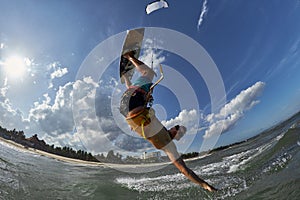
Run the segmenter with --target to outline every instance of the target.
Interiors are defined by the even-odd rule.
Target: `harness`
[[[137,86],[130,86],[123,95],[121,101],[120,111],[125,117],[127,122],[130,121],[142,128],[142,134],[143,138],[147,138],[145,136],[144,130],[144,126],[147,126],[151,121],[151,116],[149,112],[150,107],[151,109],[153,98],[150,92],[151,91],[147,92],[146,91]],[[132,129],[135,129],[132,127],[131,125]]]
[[[146,137],[144,131],[144,127],[148,125],[151,121],[151,114],[149,111],[152,106],[154,100],[152,95],[154,87],[162,80],[164,76],[163,75],[162,67],[160,64],[160,71],[161,75],[160,79],[155,82],[150,88],[149,92],[147,92],[138,86],[131,86],[126,90],[122,96],[120,106],[120,113],[124,115],[127,121],[129,120],[134,122],[137,125],[141,127],[142,131],[142,135],[146,140]]]
[[[148,103],[148,98],[147,100],[148,94],[145,90],[144,90],[138,86],[130,86],[124,93],[121,98],[120,107],[120,113],[123,114],[124,117],[127,117],[129,113],[129,112],[138,107],[147,107]]]
[[[139,107],[136,109],[140,109],[135,113],[133,113],[126,117],[126,122],[131,121],[138,126],[140,126],[142,130],[142,137],[145,138],[146,138],[144,131],[144,126],[147,126],[151,121],[151,116],[152,116],[150,112],[150,108]],[[133,126],[132,129],[134,129]]]

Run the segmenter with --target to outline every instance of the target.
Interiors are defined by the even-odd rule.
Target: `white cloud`
[[[35,101],[34,106],[29,112],[29,118],[31,125],[35,125],[39,131],[39,136],[47,141],[47,142],[52,143],[63,145],[67,144],[70,145],[72,144],[76,146],[81,144],[77,144],[79,139],[77,138],[78,134],[82,134],[81,132],[74,134],[73,133],[75,125],[73,115],[73,106],[76,106],[80,108],[85,109],[90,105],[90,102],[95,100],[95,92],[97,85],[90,77],[87,77],[82,80],[78,80],[75,82],[70,82],[60,87],[56,93],[53,103],[48,94],[44,94],[44,99],[41,103]],[[88,115],[83,115],[81,121],[87,126],[85,130],[93,130],[94,125],[96,124],[86,123]],[[78,102],[73,102],[73,93],[75,88],[76,89],[77,98]]]
[[[197,27],[199,31],[200,26],[201,26],[205,16],[207,14],[208,10],[207,3],[208,5],[208,0],[204,0],[201,11],[198,21]]]
[[[33,61],[34,60],[27,57],[25,57],[24,60],[24,62],[26,66],[30,66],[34,64]]]
[[[68,73],[68,69],[65,67],[66,68],[62,68],[60,63],[58,62],[54,62],[48,65],[48,70],[50,73],[50,80],[48,88],[53,88],[53,80],[57,78],[61,78],[62,77]]]
[[[45,99],[41,103],[35,102],[34,105],[35,107],[30,110],[29,119],[31,123],[35,122],[39,127],[41,131],[48,134],[52,136],[56,136],[60,134],[67,133],[72,131],[74,126],[72,114],[72,98],[73,83],[69,83],[64,86],[59,88],[56,95],[53,105],[51,103],[51,99],[48,94],[43,95]]]
[[[6,95],[8,90],[9,90],[9,86],[7,84],[7,79],[5,79],[4,84],[0,89],[0,125],[5,128],[9,129],[13,129],[15,128],[19,130],[23,130],[28,126],[28,122],[26,119],[25,120],[21,111],[13,107],[12,103],[10,101]]]
[[[244,116],[244,112],[250,109],[254,106],[259,103],[259,100],[255,100],[262,92],[264,88],[265,84],[265,83],[261,82],[257,82],[246,90],[244,90],[222,108],[219,113],[215,113],[209,114],[206,118],[207,122],[209,123],[209,127],[208,128],[205,132],[204,138],[208,138],[221,132],[223,133],[231,129],[237,122],[239,120]]]
[[[181,111],[178,116],[167,121],[162,121],[162,124],[168,129],[176,125],[183,125],[187,128],[188,132],[186,133],[190,134],[194,134],[197,133],[198,129],[198,125],[199,123],[197,115],[198,115],[197,111],[195,109],[189,110],[190,111],[184,109],[184,110]]]
[[[108,114],[104,113],[103,116],[96,116],[96,110],[100,108],[98,108],[95,101],[98,101],[96,94],[97,89],[100,85],[91,78],[87,77],[82,80],[78,80],[74,83],[73,100],[73,106],[76,110],[73,110],[73,116],[76,123],[76,128],[77,130],[73,137],[79,139],[80,143],[84,146],[87,151],[94,153],[107,152],[107,151],[115,148],[113,145],[114,137],[116,133],[120,134],[120,131],[116,132],[117,128],[114,121],[112,120]],[[101,100],[99,107],[105,109],[111,105],[106,102]],[[112,88],[107,88],[107,85],[101,84],[105,89],[111,92]],[[75,143],[73,139],[71,142]],[[105,97],[108,98],[107,94]],[[111,81],[114,82],[114,80]]]
[[[59,78],[63,76],[68,73],[68,69],[66,68],[61,68],[59,67],[55,70],[57,71],[52,72],[50,76],[52,78],[50,79]]]

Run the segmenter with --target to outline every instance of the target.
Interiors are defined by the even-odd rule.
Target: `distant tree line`
[[[200,153],[196,152],[193,152],[184,154],[181,155],[182,159],[186,159],[193,158],[200,156]]]

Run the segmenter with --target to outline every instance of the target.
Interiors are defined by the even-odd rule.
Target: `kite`
[[[153,12],[154,11],[164,8],[168,8],[168,3],[166,1],[162,0],[158,1],[156,1],[151,3],[147,5],[146,9],[146,13],[149,14]]]

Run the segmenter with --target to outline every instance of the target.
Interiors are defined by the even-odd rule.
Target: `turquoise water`
[[[242,199],[300,199],[300,128],[289,128],[292,124],[299,120],[299,115],[291,120],[246,142],[224,150],[215,152],[207,157],[197,160],[187,162],[187,165],[203,178],[221,190],[215,193],[206,192],[198,186],[190,182],[171,165],[167,165],[162,169],[149,173],[127,173],[104,166],[91,166],[67,163],[35,154],[27,151],[18,149],[10,145],[0,141],[0,199],[117,199]]]

